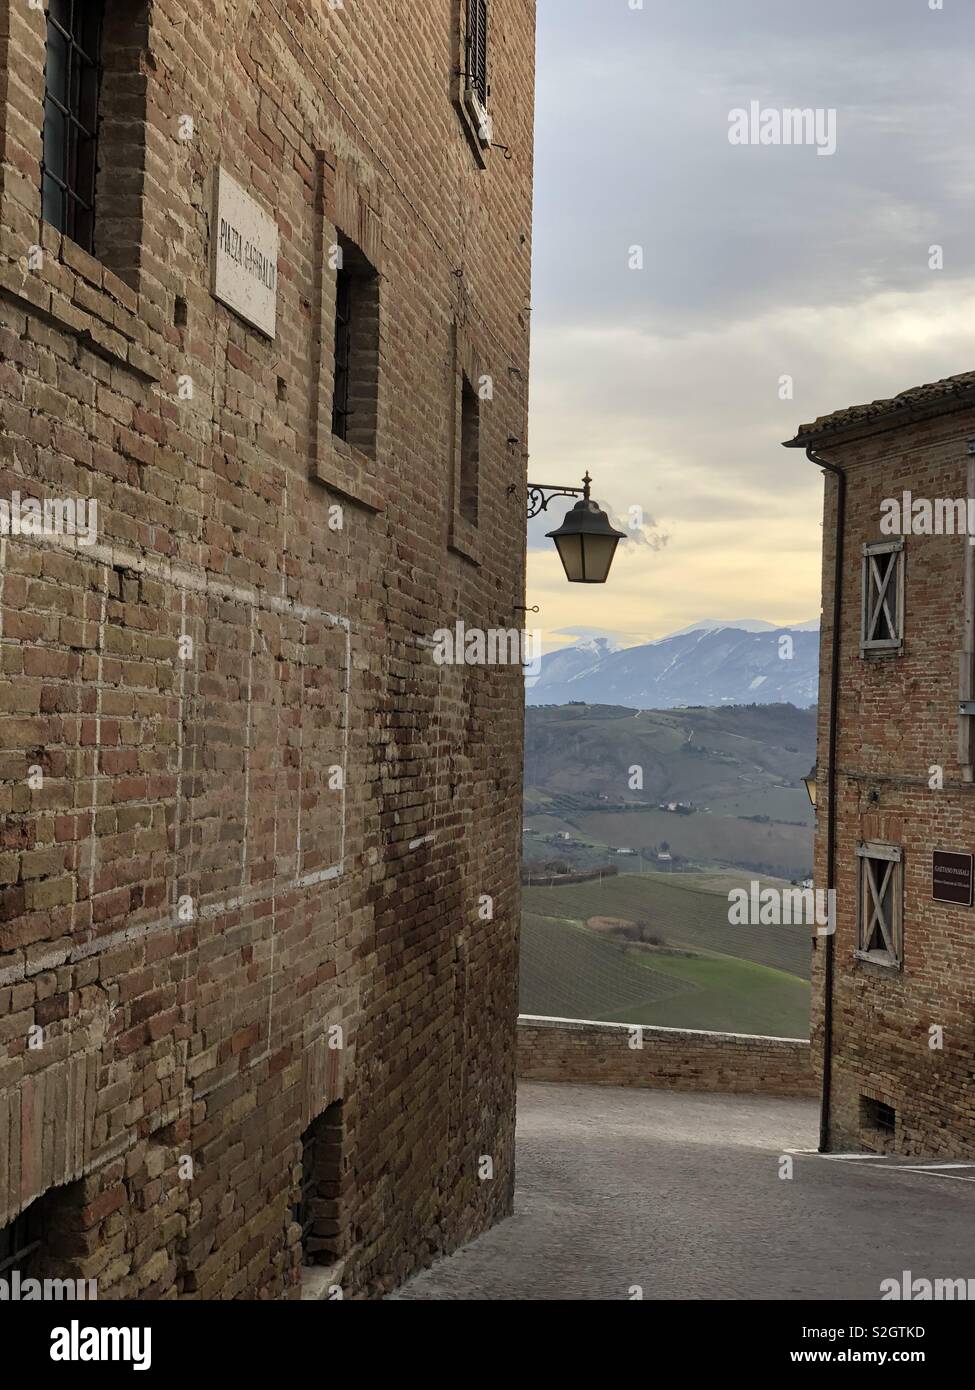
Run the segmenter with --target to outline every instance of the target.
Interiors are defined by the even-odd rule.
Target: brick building
[[[789,442],[827,469],[824,518],[823,605],[817,775],[816,884],[836,888],[836,937],[818,939],[814,953],[813,1057],[824,1073],[824,1143],[830,1148],[969,1158],[975,1153],[975,912],[971,894],[975,817],[975,545],[975,406],[975,374],[970,373],[821,418]]]
[[[508,1213],[512,1196],[522,697],[520,666],[437,665],[430,645],[438,628],[523,626],[534,35],[533,0],[334,0],[282,7],[273,0],[0,1],[0,226],[0,615],[0,1269],[98,1280],[98,1297],[294,1297],[323,1287],[374,1296]]]

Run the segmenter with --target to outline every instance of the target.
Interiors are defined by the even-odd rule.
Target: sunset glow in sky
[[[621,545],[607,586],[568,585],[546,531],[560,524],[567,502],[559,501],[529,527],[529,598],[550,647],[572,642],[565,630],[596,629],[627,645],[660,637],[702,618],[758,618],[785,623],[815,618],[819,610],[822,479],[801,453],[779,447],[800,425],[820,415],[975,366],[975,240],[969,211],[975,178],[971,131],[975,128],[975,6],[957,3],[933,11],[921,0],[695,0],[694,4],[649,0],[636,11],[624,0],[538,0],[538,75],[530,467],[532,481],[576,483],[588,467],[596,496],[624,526],[632,506],[643,508],[644,527]],[[823,158],[813,146],[731,145],[728,113],[754,101],[764,107],[836,110],[836,152]],[[944,269],[930,269],[931,246],[942,246]],[[780,399],[780,380],[792,377],[794,399]],[[629,268],[635,246],[642,250],[643,270]]]

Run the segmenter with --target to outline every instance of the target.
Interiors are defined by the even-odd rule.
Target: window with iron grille
[[[9,1270],[16,1268],[25,1276],[29,1273],[36,1255],[42,1244],[42,1225],[38,1203],[34,1203],[16,1217],[12,1223],[0,1229],[0,1277]]]
[[[339,233],[336,278],[336,301],[334,347],[334,382],[332,408],[332,434],[370,457],[375,457],[378,422],[379,362],[380,357],[379,276],[360,249],[349,239]]]
[[[483,108],[487,107],[489,91],[487,77],[488,17],[488,7],[487,0],[468,0],[467,25],[467,63],[466,67],[468,88],[475,93]]]
[[[860,1123],[862,1129],[874,1131],[886,1137],[891,1137],[895,1134],[896,1122],[896,1113],[893,1107],[886,1103],[872,1097],[860,1095]]]
[[[42,168],[42,217],[90,253],[94,250],[98,120],[104,0],[48,0]]]
[[[83,1180],[49,1189],[37,1197],[7,1225],[0,1229],[0,1278],[9,1282],[16,1270],[22,1280],[52,1278],[60,1280],[67,1278],[85,1283],[79,1266],[85,1250],[84,1233],[87,1229],[83,1214],[91,1199],[90,1193],[86,1194]],[[87,1283],[87,1291],[75,1292],[75,1297],[97,1297],[97,1282],[92,1280]]]
[[[903,930],[903,861],[901,847],[872,843],[863,843],[858,848],[859,875],[857,956],[878,964],[900,966],[902,958]]]
[[[904,577],[904,552],[902,540],[886,542],[872,542],[863,546],[861,651],[865,654],[876,654],[899,651],[903,647]]]

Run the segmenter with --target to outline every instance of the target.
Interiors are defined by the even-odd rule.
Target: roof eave
[[[975,407],[975,384],[956,394],[910,406],[896,406],[863,420],[851,422],[847,427],[830,427],[798,433],[792,440],[782,442],[785,448],[815,448],[827,443],[846,445],[908,425],[924,422],[942,415],[947,415]]]

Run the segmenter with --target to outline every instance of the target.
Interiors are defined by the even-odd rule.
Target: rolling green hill
[[[578,1017],[623,1021],[621,1014],[658,1003],[670,995],[683,993],[683,985],[665,972],[651,969],[650,956],[637,954],[584,928],[581,923],[526,912],[522,918],[521,969],[521,1011],[549,1016]]]
[[[776,969],[808,981],[810,970],[810,932],[804,926],[731,926],[728,921],[727,887],[722,891],[710,891],[680,875],[646,874],[622,874],[599,881],[547,888],[525,888],[522,905],[526,913],[584,922],[594,915],[647,920],[652,931],[662,937],[669,946],[691,948],[732,956]],[[747,886],[748,879],[741,877],[739,886]]]
[[[808,1035],[810,936],[804,927],[730,927],[726,893],[737,877],[677,876],[649,874],[609,877],[600,882],[524,890],[521,956],[521,1013],[802,1037]],[[587,929],[585,921],[598,916],[645,921],[667,947],[650,949]]]

